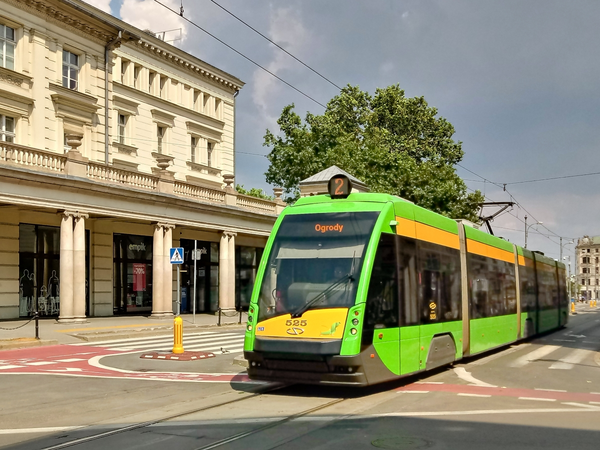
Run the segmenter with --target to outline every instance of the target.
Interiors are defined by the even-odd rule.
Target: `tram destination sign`
[[[333,177],[329,180],[328,185],[328,191],[332,199],[347,198],[350,194],[352,190],[351,182],[347,176],[341,174]]]

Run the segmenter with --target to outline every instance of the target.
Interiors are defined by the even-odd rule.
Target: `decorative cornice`
[[[179,56],[173,53],[158,47],[151,43],[141,39],[135,43],[136,47],[148,53],[165,61],[170,62],[179,68],[184,69],[192,73],[197,77],[199,76],[209,82],[220,85],[234,94],[242,88],[242,85],[230,81],[206,68],[190,62]]]
[[[20,87],[26,82],[30,85],[32,84],[33,78],[10,69],[0,67],[0,80],[15,86]]]
[[[5,2],[35,15],[42,18],[47,22],[68,30],[99,44],[104,45],[115,37],[118,31],[116,27],[112,29],[107,25],[107,29],[102,29],[93,19],[87,20],[80,14],[74,14],[75,10],[68,8],[61,10],[58,5],[52,5],[49,1],[39,0],[2,0]]]
[[[50,96],[56,104],[60,105],[73,107],[91,114],[96,112],[101,107],[97,103],[99,98],[76,91],[53,83],[49,83],[50,90],[56,92]]]

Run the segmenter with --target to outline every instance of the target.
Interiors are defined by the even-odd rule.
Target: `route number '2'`
[[[307,326],[307,320],[286,320],[286,326]]]
[[[332,199],[337,198],[347,198],[351,191],[352,187],[350,181],[348,177],[344,175],[336,175],[329,180],[328,187],[329,194]]]

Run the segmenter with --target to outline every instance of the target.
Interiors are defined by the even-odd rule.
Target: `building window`
[[[14,129],[15,131],[15,119],[11,117],[3,116],[5,115],[0,115],[0,140],[7,142],[14,142],[15,136]]]
[[[159,94],[160,98],[165,99],[167,99],[167,84],[168,78],[161,75],[160,79],[160,83],[159,87],[160,91]]]
[[[0,66],[9,69],[14,70],[14,57],[16,45],[15,38],[15,31],[13,28],[0,24]]]
[[[127,78],[126,73],[127,75],[127,70],[129,63],[128,61],[124,60],[122,60],[121,63],[121,83],[123,84],[127,84]]]
[[[78,88],[79,59],[78,55],[65,50],[63,53],[63,87],[75,90]]]
[[[213,163],[212,159],[213,145],[211,142],[207,142],[207,163],[208,167],[213,167],[212,164]]]
[[[125,144],[126,133],[126,129],[128,120],[128,116],[127,116],[123,114],[119,114],[118,117],[118,143],[123,144]]]
[[[196,163],[196,154],[197,150],[198,138],[191,136],[191,140],[190,157],[192,163]]]
[[[164,140],[166,132],[166,128],[161,126],[157,126],[157,152],[161,154],[163,153],[164,149]]]
[[[138,89],[140,89],[140,76],[142,67],[138,65],[134,65],[134,87]]]
[[[156,78],[157,75],[156,72],[154,72],[150,71],[149,73],[148,92],[151,94],[155,94],[154,85]]]

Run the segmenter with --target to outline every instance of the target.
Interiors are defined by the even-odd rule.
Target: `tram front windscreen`
[[[311,309],[353,306],[355,302],[357,285],[368,243],[376,222],[379,212],[346,212],[338,213],[288,215],[282,220],[273,243],[261,285],[259,301],[259,321],[285,314],[300,316],[304,311]]]

